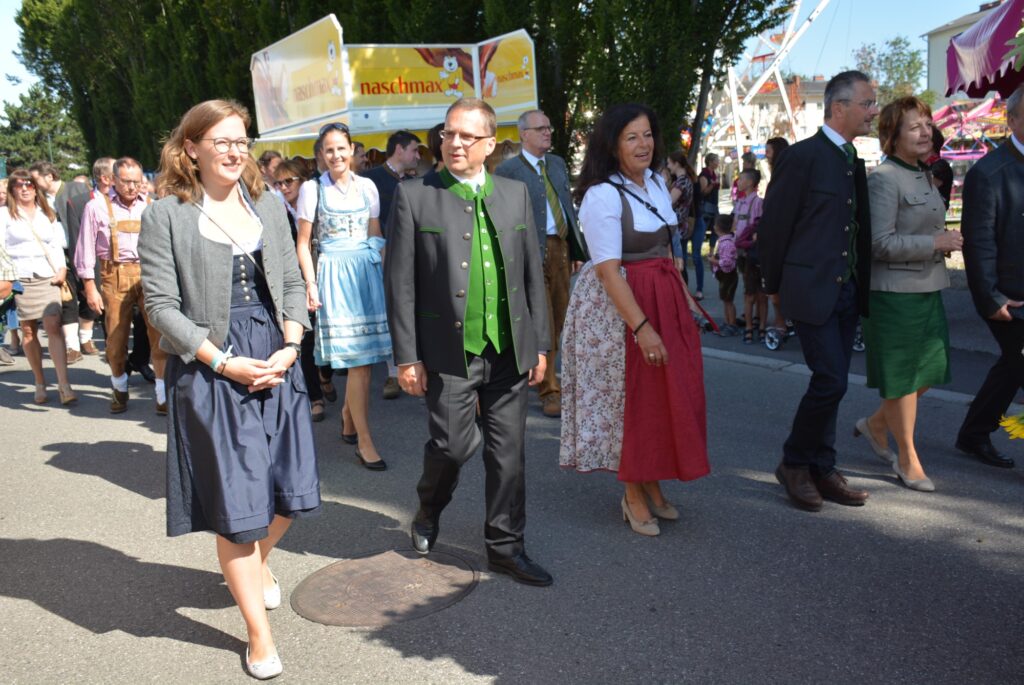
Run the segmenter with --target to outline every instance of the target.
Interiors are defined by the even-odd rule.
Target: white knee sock
[[[93,328],[85,329],[80,326],[79,329],[79,335],[78,335],[80,343],[84,345],[87,342],[91,341],[93,337]]]
[[[124,373],[118,377],[111,376],[112,388],[121,392],[128,392],[128,373]]]
[[[79,325],[77,322],[69,324],[62,325],[67,347],[74,350],[79,351],[81,348],[79,340]]]
[[[398,374],[398,368],[392,359],[388,359],[386,362],[388,368],[388,372],[389,378],[397,378]]]
[[[155,387],[156,401],[158,404],[162,404],[166,403],[166,394],[165,383],[163,379],[158,378],[155,382]]]

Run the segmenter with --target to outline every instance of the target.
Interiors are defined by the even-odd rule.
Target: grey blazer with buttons
[[[547,194],[542,178],[536,169],[521,154],[505,160],[496,167],[494,174],[523,182],[528,187],[542,258],[546,248],[547,204]],[[555,154],[545,154],[544,159],[548,175],[559,199],[569,230],[568,240],[571,260],[588,261],[589,257],[584,239],[577,219],[576,212],[572,199],[568,170],[563,159]]]
[[[431,173],[423,178],[403,181],[395,192],[389,222],[389,235],[384,271],[388,316],[396,364],[423,362],[428,371],[464,377],[468,375],[463,335],[474,223],[473,204],[448,191],[440,174]],[[504,262],[514,350],[520,374],[537,365],[540,346],[546,347],[550,339],[544,279],[537,236],[527,188],[520,182],[493,176],[494,190],[484,201],[498,236]]]
[[[160,347],[169,353],[177,355],[186,363],[191,362],[205,339],[221,348],[227,335],[230,318],[233,264],[232,245],[208,240],[199,233],[198,224],[200,212],[193,204],[181,202],[177,197],[169,196],[151,204],[143,213],[139,247],[146,312],[150,322],[161,334]],[[304,286],[284,206],[280,199],[266,191],[255,203],[241,185],[245,197],[263,224],[263,265],[277,323],[282,330],[285,319],[301,323],[306,330],[310,328]]]
[[[934,249],[934,237],[945,230],[945,206],[937,189],[932,185],[930,175],[923,170],[911,171],[888,158],[867,177],[871,211],[872,253],[871,290],[904,293],[924,293],[938,291],[950,285],[943,254]]]

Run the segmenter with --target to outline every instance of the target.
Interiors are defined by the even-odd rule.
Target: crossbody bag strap
[[[621,184],[608,180],[610,184],[618,189],[620,193],[626,193],[642,204],[645,208],[651,212],[666,226],[672,225],[672,222],[667,221],[660,213],[657,208]]]
[[[50,253],[33,226],[32,221],[25,217],[30,230],[43,252],[45,258],[54,273],[55,278],[59,270],[55,266],[51,258]]]
[[[250,252],[246,250],[207,212],[197,202],[193,201],[192,204],[216,227],[225,235],[234,246],[246,256],[257,269],[267,282],[267,277],[261,265]]]

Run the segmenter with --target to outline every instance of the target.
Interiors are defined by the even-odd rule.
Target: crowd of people
[[[811,376],[774,473],[794,506],[818,512],[826,501],[860,507],[870,495],[850,484],[837,467],[836,432],[858,321],[863,319],[869,386],[880,391],[880,407],[852,427],[907,489],[935,491],[913,442],[918,397],[950,379],[949,336],[940,292],[949,285],[944,256],[963,248],[971,293],[1002,351],[959,431],[955,446],[993,466],[1014,466],[989,439],[1024,378],[1024,273],[1010,225],[1024,212],[1024,87],[1006,101],[1011,139],[974,166],[964,182],[963,232],[945,230],[949,182],[931,173],[936,145],[929,107],[914,96],[897,99],[879,111],[870,79],[850,70],[831,78],[825,90],[825,124],[816,135],[791,145],[779,137],[765,145],[771,180],[762,199],[756,157],[747,154],[732,187],[732,213],[719,212],[720,159],[710,152],[698,174],[680,149],[665,154],[657,114],[639,103],[612,106],[595,121],[575,185],[564,160],[552,153],[552,121],[539,109],[518,117],[521,150],[492,168],[498,118],[482,99],[458,99],[427,137],[433,164],[421,171],[421,139],[405,130],[389,137],[383,164],[368,169],[367,154],[343,123],[328,123],[318,131],[312,162],[269,151],[254,159],[247,109],[233,101],[211,100],[189,109],[164,144],[154,189],[133,157],[96,160],[91,185],[62,181],[46,162],[10,172],[0,230],[0,298],[14,294],[18,337],[35,378],[34,402],[49,402],[38,328],[45,331],[61,404],[76,403],[67,365],[97,350],[92,331],[102,319],[113,414],[128,410],[128,372],[147,369],[155,385],[155,412],[167,415],[167,534],[214,531],[218,560],[249,633],[244,669],[258,679],[282,672],[266,612],[281,605],[281,586],[267,559],[294,519],[315,516],[321,505],[313,426],[339,396],[332,380],[345,374],[339,438],[370,471],[388,468],[374,442],[369,397],[373,365],[388,364],[383,397],[425,396],[428,434],[410,534],[416,552],[431,553],[464,464],[482,444],[486,481],[485,544],[489,568],[528,585],[550,586],[553,576],[527,554],[525,543],[525,429],[531,386],[537,389],[544,416],[561,417],[560,466],[577,472],[610,471],[622,482],[621,516],[638,535],[659,536],[662,522],[680,518],[661,482],[695,480],[710,473],[700,333],[704,292],[702,244],[710,234],[709,264],[726,311],[719,332],[751,343],[773,327],[797,336]],[[869,175],[851,141],[869,132],[876,117],[885,160]],[[742,317],[734,299],[743,280]]]

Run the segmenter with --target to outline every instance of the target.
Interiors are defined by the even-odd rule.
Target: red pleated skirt
[[[666,480],[690,481],[710,473],[707,452],[706,406],[704,390],[702,356],[698,329],[686,301],[681,280],[670,258],[657,258],[625,264],[628,283],[638,304],[667,349],[668,363],[661,366],[649,366],[630,332],[626,331],[625,354],[625,401],[622,450],[618,479],[625,482],[642,482]]]

